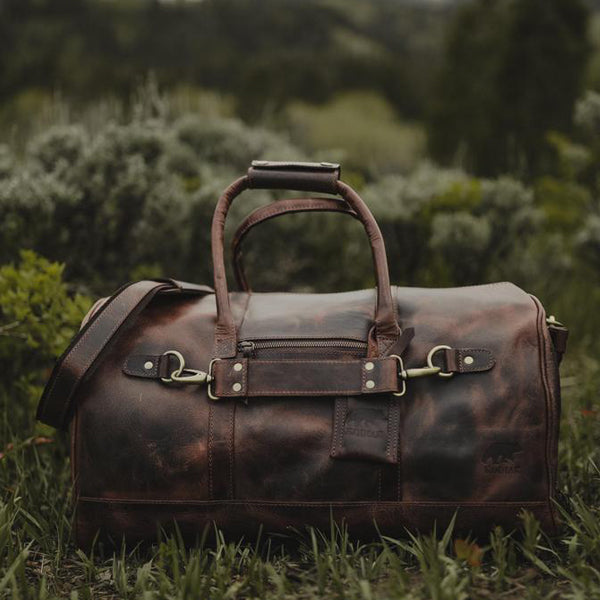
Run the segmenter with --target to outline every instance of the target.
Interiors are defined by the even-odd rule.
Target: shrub
[[[21,251],[19,263],[0,266],[0,357],[3,367],[0,373],[0,396],[5,407],[9,405],[14,417],[10,423],[17,429],[29,429],[32,421],[32,413],[41,393],[41,387],[49,375],[53,362],[64,350],[77,329],[90,304],[90,300],[79,294],[71,295],[63,279],[64,266],[47,260],[30,251]]]
[[[208,220],[221,188],[246,168],[252,158],[265,155],[298,158],[300,153],[279,136],[266,130],[248,127],[236,120],[187,117],[170,124],[164,117],[146,117],[123,124],[111,123],[94,136],[80,126],[53,127],[32,141],[19,168],[0,181],[1,257],[5,260],[15,260],[21,247],[29,247],[51,258],[65,263],[69,279],[97,292],[106,292],[140,273],[198,279],[196,260],[199,254],[206,265],[199,273],[208,277]]]

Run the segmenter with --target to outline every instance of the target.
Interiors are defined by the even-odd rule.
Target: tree
[[[528,176],[542,171],[549,152],[545,139],[549,131],[569,131],[574,102],[580,94],[588,50],[586,35],[587,11],[582,0],[477,0],[460,9],[448,33],[444,64],[440,70],[429,113],[428,125],[430,150],[437,160],[447,163],[461,159],[466,166],[478,174],[490,176],[509,171]]]

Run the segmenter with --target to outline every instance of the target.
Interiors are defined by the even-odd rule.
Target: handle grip
[[[294,199],[282,200],[256,209],[241,223],[234,235],[232,242],[232,255],[234,274],[240,289],[247,292],[252,291],[246,277],[243,263],[242,242],[248,233],[256,226],[264,222],[282,215],[304,212],[319,212],[344,213],[358,219],[357,215],[343,200],[331,198],[307,198],[303,199]]]
[[[298,191],[306,191],[337,194],[337,182],[340,178],[341,170],[340,165],[335,163],[260,161],[253,161],[247,173],[248,187],[252,189],[282,189]]]
[[[319,166],[316,170],[311,166],[294,167],[290,172],[287,162],[283,168],[269,163],[265,169],[258,168],[262,175],[257,182],[254,171],[255,166],[251,167],[252,177],[247,175],[236,180],[223,192],[216,205],[211,228],[211,240],[217,313],[214,352],[215,358],[231,358],[237,355],[237,332],[229,299],[229,292],[226,277],[224,249],[225,221],[231,205],[237,196],[250,187],[250,178],[255,178],[252,185],[261,187],[286,185],[296,189],[300,188],[306,191],[323,191],[323,172],[327,173],[328,186],[335,180],[335,190],[354,211],[363,225],[368,236],[371,247],[377,285],[377,300],[374,329],[375,344],[369,344],[369,356],[384,356],[398,339],[401,333],[396,317],[392,296],[384,241],[380,230],[372,214],[360,196],[348,185],[337,179],[339,172],[338,168]],[[263,175],[262,170],[272,174]]]

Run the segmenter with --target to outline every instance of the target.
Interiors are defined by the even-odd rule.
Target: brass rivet
[[[365,370],[368,371],[372,371],[374,368],[374,363],[372,362],[369,362],[365,363]]]
[[[144,368],[147,370],[149,370],[153,368],[154,364],[152,361],[147,361],[146,363],[145,361]]]
[[[474,359],[473,357],[469,355],[470,356],[465,356],[464,361],[465,364],[467,365],[471,365],[474,363]]]
[[[238,362],[239,363],[235,363],[233,367],[234,371],[238,372],[242,370],[243,368],[243,367],[242,363]]]
[[[375,382],[372,380],[367,380],[365,386],[369,389],[371,389],[375,387]]]
[[[232,388],[234,392],[238,392],[241,391],[242,387],[242,384],[238,382],[237,382],[233,384]]]

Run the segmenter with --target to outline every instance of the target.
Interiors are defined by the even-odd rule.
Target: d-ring
[[[171,355],[177,358],[179,362],[179,367],[172,372],[169,377],[165,377],[161,378],[162,382],[169,383],[174,382],[173,377],[178,377],[182,373],[185,368],[185,360],[182,354],[175,350],[166,350],[162,356],[167,356]]]
[[[208,369],[207,380],[207,389],[208,397],[213,400],[217,400],[221,398],[213,393],[212,383],[214,380],[213,369],[215,363],[221,360],[220,358],[215,358],[210,361]]]
[[[427,356],[427,364],[430,368],[434,368],[436,365],[433,364],[433,358],[436,353],[442,350],[452,350],[451,346],[445,345],[439,345],[432,348],[429,352]],[[436,374],[439,376],[448,378],[453,376],[455,374],[452,372],[445,372],[441,370]]]

